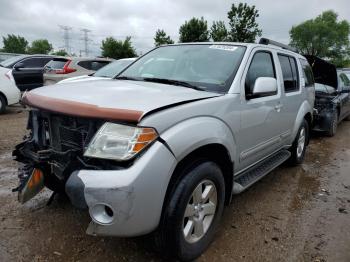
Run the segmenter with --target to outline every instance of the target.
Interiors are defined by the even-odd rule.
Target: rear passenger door
[[[290,144],[293,140],[292,136],[293,130],[299,109],[301,105],[305,98],[303,98],[303,93],[301,87],[300,74],[301,68],[299,68],[297,59],[293,56],[286,54],[278,53],[279,68],[281,77],[280,84],[282,86],[281,109],[281,113],[283,116],[283,125],[285,128],[284,132],[283,143]]]
[[[242,98],[241,119],[241,129],[238,135],[237,140],[239,144],[240,158],[240,163],[239,168],[243,169],[253,164],[280,149],[281,145],[281,137],[282,129],[281,124],[283,120],[280,112],[281,98],[281,91],[279,86],[277,93],[256,97],[252,96],[253,87],[257,78],[262,77],[271,77],[277,79],[275,56],[269,49],[259,49],[252,53],[248,63],[249,66],[243,75],[242,84],[242,94],[244,94]]]

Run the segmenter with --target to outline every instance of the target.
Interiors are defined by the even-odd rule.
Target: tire
[[[327,136],[331,137],[335,136],[336,132],[337,132],[338,120],[338,112],[336,111],[334,111],[332,115],[331,121],[330,128],[326,133]]]
[[[299,129],[296,137],[291,148],[288,150],[291,152],[291,156],[288,161],[288,165],[294,166],[298,165],[302,163],[304,159],[308,141],[309,141],[309,127],[308,122],[304,119]]]
[[[7,104],[6,101],[5,97],[0,94],[0,114],[4,113],[6,109]]]
[[[162,219],[158,229],[155,235],[155,242],[158,250],[167,258],[176,258],[182,261],[189,261],[193,260],[202,254],[207,248],[213,239],[223,213],[225,194],[225,186],[223,174],[218,165],[213,162],[208,161],[202,162],[189,168],[185,168],[180,180],[169,199],[166,206],[163,211]],[[211,192],[210,196],[207,201],[202,199],[205,192]],[[186,238],[184,232],[188,232]]]

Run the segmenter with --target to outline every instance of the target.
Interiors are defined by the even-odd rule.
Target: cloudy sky
[[[66,0],[53,1],[49,0],[37,0],[33,1],[23,0],[0,0],[0,36],[11,34],[22,35],[30,41],[41,38],[47,38],[53,45],[55,49],[64,47],[63,32],[58,25],[70,26],[70,43],[73,52],[77,54],[84,49],[81,28],[91,29],[89,47],[92,55],[99,55],[101,40],[108,36],[112,36],[121,40],[130,35],[138,53],[144,52],[153,47],[153,39],[155,32],[158,28],[164,29],[174,40],[178,40],[178,29],[184,22],[192,17],[204,17],[210,25],[215,20],[223,20],[227,22],[227,13],[232,3],[236,3],[240,1],[218,0],[105,0],[86,0],[82,1]],[[316,16],[325,10],[332,9],[338,13],[340,19],[346,19],[350,21],[350,15],[349,0],[295,0],[291,1],[277,0],[246,0],[248,4],[256,6],[260,14],[258,21],[263,32],[263,36],[287,43],[290,41],[288,32],[291,26]]]

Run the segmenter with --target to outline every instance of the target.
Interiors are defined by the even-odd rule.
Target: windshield
[[[228,91],[244,54],[245,50],[243,46],[208,44],[198,44],[196,45],[182,45],[166,46],[157,48],[142,57],[123,72],[117,78],[126,78],[142,80],[165,79],[179,81],[190,84],[206,91],[223,92]]]
[[[124,60],[118,60],[107,65],[96,71],[93,75],[93,76],[98,77],[104,77],[111,78],[117,75],[126,67],[134,61],[135,59],[126,59]]]
[[[8,67],[20,60],[24,58],[26,56],[15,56],[13,57],[12,57],[8,59],[7,59],[0,63],[0,66],[4,67]]]

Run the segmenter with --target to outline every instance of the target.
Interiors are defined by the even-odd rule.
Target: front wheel
[[[164,211],[163,217],[156,237],[158,243],[158,247],[166,257],[175,257],[182,261],[189,261],[195,259],[203,253],[212,241],[222,215],[223,211],[225,195],[225,185],[222,171],[216,163],[207,161],[189,169],[183,175],[181,180],[176,187]]]
[[[6,101],[4,97],[0,94],[0,114],[4,113],[6,109]]]
[[[338,122],[338,112],[336,111],[334,111],[332,115],[330,126],[330,128],[326,133],[327,136],[332,137],[336,134],[337,130]]]
[[[292,146],[290,149],[291,155],[290,159],[288,161],[290,165],[297,165],[302,163],[304,159],[308,140],[309,140],[309,126],[307,121],[305,120],[304,119],[298,131],[298,133]]]

